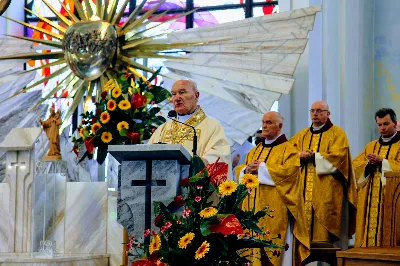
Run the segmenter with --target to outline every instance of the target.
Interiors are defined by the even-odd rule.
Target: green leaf
[[[211,234],[212,233],[209,229],[211,224],[212,224],[213,220],[202,220],[201,224],[200,225],[201,234],[204,236],[207,236]]]
[[[205,168],[205,165],[203,161],[200,157],[196,155],[197,156],[193,156],[192,161],[189,172],[190,175],[193,176],[195,175]]]
[[[124,136],[122,137],[126,136],[127,129],[124,128],[119,131],[120,136]]]
[[[154,99],[154,95],[153,94],[149,92],[145,92],[144,95],[145,96],[147,100],[146,103],[149,104],[150,104],[153,99]]]
[[[107,156],[108,150],[108,144],[106,149],[104,149],[98,148],[97,151],[97,161],[101,166],[102,164],[105,160]]]
[[[158,103],[162,102],[170,97],[171,97],[171,93],[168,90],[161,87],[158,87],[154,88],[154,86],[152,90],[151,88],[151,91],[154,95],[154,100],[157,104]]]
[[[160,112],[161,108],[157,107],[154,107],[149,110],[149,114],[152,116],[154,116],[158,113]]]
[[[157,68],[157,72],[156,70],[155,73],[147,80],[150,82],[151,82],[155,79],[157,75],[159,75],[160,72],[162,68],[161,66],[158,70]]]

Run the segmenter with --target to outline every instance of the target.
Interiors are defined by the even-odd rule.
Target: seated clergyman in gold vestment
[[[344,131],[339,127],[332,124],[329,118],[330,114],[328,105],[322,101],[318,101],[312,104],[310,112],[312,123],[311,127],[302,130],[289,140],[297,148],[300,153],[301,173],[300,177],[302,180],[305,205],[304,211],[307,219],[307,227],[310,233],[310,240],[313,242],[326,242],[331,243],[340,239],[342,218],[342,208],[346,197],[349,202],[349,210],[348,217],[350,226],[346,230],[350,237],[354,232],[355,228],[355,217],[357,196],[355,180],[352,167],[350,151],[347,137]]]
[[[219,157],[221,162],[230,163],[230,145],[226,138],[223,128],[220,123],[216,120],[207,116],[199,105],[197,105],[200,94],[194,82],[189,80],[178,80],[173,85],[171,90],[172,94],[172,101],[174,108],[178,115],[177,120],[195,127],[198,138],[198,142],[197,155],[201,157],[206,164],[214,163]],[[159,127],[153,134],[149,141],[149,144],[159,143],[158,142],[174,144],[182,144],[192,154],[193,138],[194,133],[192,128],[172,120],[170,120]]]
[[[375,140],[367,144],[363,152],[358,155],[353,162],[355,172],[358,183],[358,196],[357,221],[355,247],[381,246],[382,242],[383,208],[386,179],[383,172],[390,171],[400,171],[400,134],[396,130],[396,114],[392,109],[384,108],[377,111],[375,115],[376,123],[381,136],[378,140]]]
[[[309,244],[308,233],[305,223],[301,193],[301,185],[298,178],[299,158],[297,150],[288,142],[284,134],[281,134],[281,129],[283,125],[283,119],[278,112],[268,112],[263,116],[262,125],[262,134],[266,139],[251,150],[247,155],[245,164],[235,168],[236,176],[243,177],[243,175],[248,173],[257,175],[260,183],[259,187],[253,190],[249,196],[243,201],[242,208],[245,210],[250,210],[255,207],[256,212],[262,210],[267,204],[273,211],[273,218],[267,216],[260,220],[258,226],[269,232],[270,236],[265,238],[270,239],[280,235],[281,237],[272,241],[282,246],[286,245],[287,251],[279,249],[274,251],[273,255],[267,253],[259,249],[252,249],[251,254],[252,265],[268,265],[283,266],[299,265],[309,254]],[[293,235],[296,239],[297,243],[294,249],[294,240]]]

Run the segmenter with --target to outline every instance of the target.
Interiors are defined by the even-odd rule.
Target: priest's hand
[[[312,157],[313,153],[312,151],[307,149],[308,150],[305,150],[299,154],[301,159],[310,159]]]
[[[258,170],[260,163],[259,161],[254,161],[250,163],[249,163],[246,168],[245,171],[246,174],[258,174]]]
[[[382,163],[383,159],[383,158],[376,154],[371,154],[373,153],[369,154],[368,155],[367,157],[369,161],[369,164],[378,164]]]

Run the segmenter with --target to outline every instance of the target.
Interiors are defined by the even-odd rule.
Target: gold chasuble
[[[309,245],[308,232],[305,226],[305,218],[303,212],[303,205],[301,197],[301,185],[298,178],[299,161],[298,152],[287,140],[285,135],[281,135],[272,144],[260,143],[247,154],[245,165],[241,165],[235,168],[237,175],[250,163],[256,160],[260,162],[264,162],[268,172],[272,179],[274,185],[270,185],[260,184],[258,188],[252,190],[250,195],[242,202],[242,210],[250,210],[255,207],[255,211],[261,211],[267,204],[273,211],[273,218],[266,216],[259,221],[259,227],[265,232],[270,232],[269,236],[262,236],[266,239],[271,239],[276,243],[282,246],[288,245],[292,247],[288,252],[292,249],[293,254],[288,254],[293,265],[298,265],[308,257],[309,253]],[[253,266],[263,265],[271,265],[280,266],[285,250],[278,249],[274,253],[275,255],[265,253],[264,250],[257,249],[253,249],[245,254],[249,255]],[[290,243],[286,243],[285,238],[287,235],[288,225],[290,221],[295,240]],[[273,239],[279,234],[281,238]],[[291,235],[289,239],[294,239]],[[296,249],[294,243],[296,241]]]
[[[400,135],[398,131],[395,136],[388,142],[384,142],[382,138],[373,141],[367,144],[363,152],[358,155],[353,162],[355,173],[358,180],[358,196],[357,219],[355,247],[381,246],[382,242],[383,209],[385,184],[386,182],[383,173],[386,171],[400,171]],[[384,159],[381,165],[369,165],[367,156],[372,153],[377,154]]]
[[[290,141],[300,152],[308,149],[313,151],[316,155],[311,160],[301,161],[300,176],[305,204],[304,210],[307,221],[307,225],[310,235],[310,241],[331,243],[340,239],[342,215],[342,209],[345,198],[349,201],[349,237],[351,237],[355,230],[355,223],[357,195],[355,180],[352,168],[350,150],[346,134],[341,128],[335,125],[328,119],[324,126],[318,130],[314,130],[313,127],[303,129],[293,137]],[[316,162],[317,158],[319,163],[329,164],[332,170],[317,174],[317,167]]]
[[[197,155],[208,160],[210,163],[214,163],[219,157],[221,162],[224,162],[230,164],[230,145],[226,138],[223,128],[219,122],[213,118],[207,117],[199,105],[197,109],[185,123],[195,127],[198,138]],[[171,144],[182,144],[192,156],[193,140],[193,136],[194,134],[192,128],[181,124],[172,120],[169,120],[158,128],[153,134],[148,143],[150,144],[154,144],[159,142]]]

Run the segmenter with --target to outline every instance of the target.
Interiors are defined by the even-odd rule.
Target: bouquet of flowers
[[[82,113],[82,123],[78,128],[80,137],[71,139],[74,143],[73,151],[78,155],[80,147],[86,145],[86,152],[80,160],[83,160],[87,156],[92,156],[95,148],[97,148],[97,160],[99,164],[103,163],[107,155],[108,145],[113,144],[117,145],[126,144],[139,144],[144,140],[149,139],[158,126],[166,122],[165,118],[159,115],[160,109],[157,104],[169,98],[171,95],[169,91],[159,86],[150,84],[156,77],[160,69],[148,80],[143,79],[135,80],[134,76],[127,73],[120,73],[117,79],[110,79],[105,85],[99,101],[95,103],[97,109],[93,112]]]
[[[272,216],[268,205],[262,211],[243,211],[240,205],[250,192],[258,186],[259,182],[256,176],[248,174],[243,177],[240,185],[227,179],[228,167],[227,163],[216,162],[205,167],[197,156],[196,164],[193,168],[196,174],[189,178],[185,178],[180,181],[180,185],[183,189],[184,193],[175,197],[173,201],[167,206],[160,202],[154,203],[156,217],[154,223],[159,229],[158,233],[147,229],[144,233],[145,242],[132,237],[126,247],[130,255],[141,254],[130,266],[168,265],[172,266],[185,265],[205,265],[209,266],[224,265],[251,265],[248,257],[250,248],[264,248],[268,254],[279,256],[277,250],[285,248],[274,243],[273,240],[282,236],[269,237],[270,233],[257,225],[258,221],[265,216]],[[212,198],[218,200],[213,203]]]

